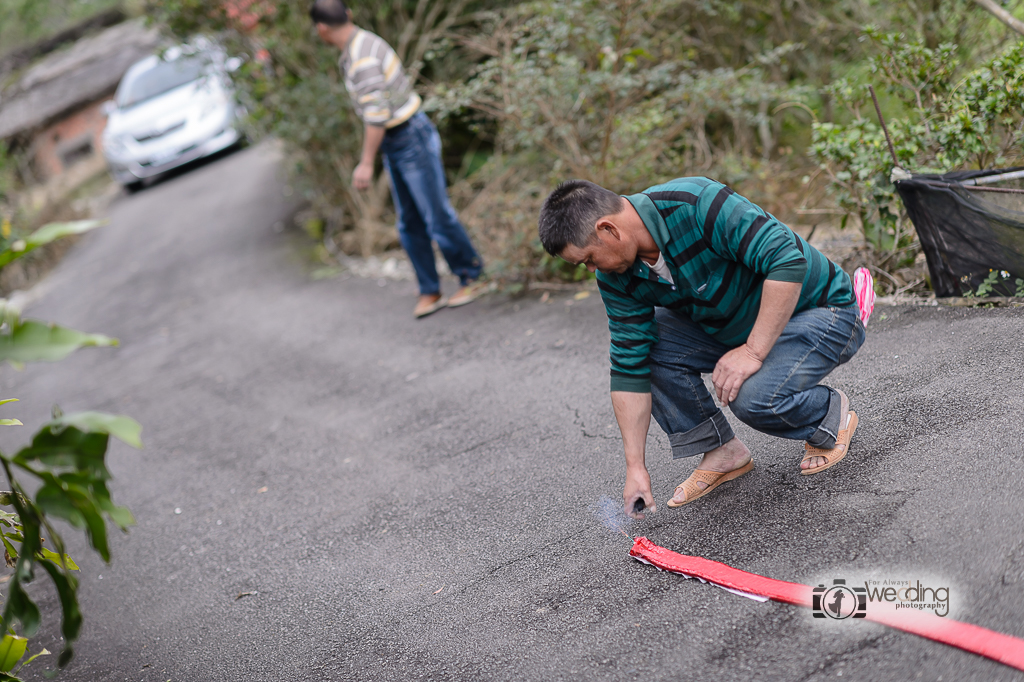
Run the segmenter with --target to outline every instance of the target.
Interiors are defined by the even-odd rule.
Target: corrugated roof
[[[29,68],[18,82],[0,94],[0,139],[5,139],[43,125],[80,105],[94,100],[113,90],[129,67],[135,62],[154,52],[161,42],[158,30],[145,27],[141,20],[123,23],[78,41],[68,49],[52,54]]]

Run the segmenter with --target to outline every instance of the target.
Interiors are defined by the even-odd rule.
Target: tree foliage
[[[0,58],[9,51],[27,42],[35,40],[65,28],[77,21],[84,19],[101,11],[122,4],[120,0],[1,0],[0,5]]]
[[[624,191],[683,167],[708,169],[714,164],[716,145],[748,155],[770,152],[773,140],[769,111],[781,102],[801,99],[806,93],[766,77],[765,69],[796,48],[786,44],[737,68],[704,69],[695,65],[672,33],[656,29],[677,15],[681,3],[623,0],[614,3],[574,0],[563,2],[526,3],[490,16],[483,33],[488,40],[469,44],[486,57],[467,81],[437,88],[443,114],[471,107],[499,121],[503,151],[511,153],[543,150],[554,162],[553,171],[587,179]],[[709,121],[716,119],[717,126],[729,128],[729,134],[709,136]]]

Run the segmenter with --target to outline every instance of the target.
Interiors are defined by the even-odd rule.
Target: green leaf
[[[19,668],[19,670],[29,664],[36,659],[42,656],[52,654],[45,647],[42,650],[25,660]]]
[[[110,560],[105,517],[124,530],[135,522],[127,508],[115,506],[105,483],[111,477],[104,460],[111,434],[131,445],[141,447],[140,433],[141,427],[131,419],[99,413],[82,413],[66,415],[55,409],[56,418],[45,424],[34,437],[31,443],[9,460],[12,464],[33,474],[42,483],[35,495],[35,508],[52,517],[64,519],[77,528],[85,529],[90,543],[106,562]],[[57,545],[58,556],[50,558],[58,561],[63,550]]]
[[[17,663],[24,655],[27,648],[28,638],[10,635],[5,635],[0,643],[0,671],[5,673],[11,671]]]
[[[44,484],[36,494],[36,504],[46,514],[67,520],[76,527],[85,529],[91,545],[98,552],[105,562],[109,563],[110,559],[106,527],[100,508],[109,502],[109,495],[101,482],[89,477],[65,474],[58,477],[46,471],[40,473]],[[76,481],[84,481],[90,484],[91,488]]]
[[[45,548],[39,551],[38,557],[48,560],[58,565],[65,564],[68,570],[80,570],[79,566],[67,554],[61,555]]]
[[[48,483],[39,489],[36,495],[35,503],[45,515],[64,519],[77,528],[85,528],[85,518],[68,498],[59,484]]]
[[[107,538],[107,529],[105,521],[96,505],[84,495],[80,495],[76,502],[76,506],[84,515],[87,527],[87,535],[92,546],[106,563],[110,563],[110,553]]]
[[[32,637],[37,631],[41,622],[41,615],[38,607],[30,598],[21,585],[23,572],[31,580],[31,570],[27,568],[22,569],[22,558],[13,578],[9,582],[8,591],[3,620],[4,624],[10,626],[16,621],[20,621],[22,625],[22,630],[25,636]]]
[[[26,499],[21,493],[16,493],[9,491],[0,491],[0,505],[6,506],[13,505],[15,502],[13,498],[16,494],[22,503],[25,503]]]
[[[20,426],[24,424],[17,419],[0,419],[0,426]]]
[[[32,462],[37,461],[49,467],[68,467],[74,469],[76,475],[89,477],[89,486],[95,481],[101,482],[110,478],[104,460],[109,438],[106,433],[83,432],[72,426],[59,426],[52,429],[48,423],[34,436],[31,443],[16,454],[10,461],[14,464],[38,476],[44,473],[32,469]],[[54,485],[64,489],[66,481],[54,481]]]
[[[118,346],[118,340],[99,334],[89,334],[33,320],[26,320],[14,324],[10,333],[0,335],[0,360],[15,363],[43,361],[54,361],[62,359],[75,350],[88,346]]]
[[[62,610],[62,620],[61,631],[65,641],[65,646],[59,657],[58,666],[63,668],[71,659],[74,653],[70,644],[79,637],[83,619],[77,598],[77,580],[63,571],[59,566],[49,561],[44,560],[39,563],[49,574],[57,590]]]
[[[135,524],[135,520],[129,509],[125,507],[115,505],[107,498],[99,500],[99,506],[102,511],[106,513],[111,520],[123,531],[127,531],[128,527]]]
[[[9,540],[7,534],[0,534],[0,541],[3,545],[7,553],[12,559],[16,559],[18,556],[18,551]]]
[[[40,228],[23,240],[14,241],[7,249],[0,251],[0,268],[12,261],[22,257],[37,248],[61,238],[86,232],[100,226],[101,221],[90,220],[61,223],[51,223]]]
[[[11,398],[9,399],[0,399],[0,405],[8,404],[8,403],[20,401],[16,398]]]
[[[114,437],[131,446],[138,449],[142,449],[141,434],[142,428],[140,424],[129,417],[96,412],[82,412],[69,415],[64,415],[45,424],[43,428],[60,429],[70,426],[87,433],[104,433]]]

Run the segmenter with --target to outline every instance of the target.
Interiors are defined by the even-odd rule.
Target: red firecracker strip
[[[636,539],[629,555],[659,569],[702,580],[745,595],[810,608],[812,607],[812,587],[765,577],[737,569],[722,563],[676,553],[654,544],[645,537]],[[973,625],[918,611],[903,612],[867,609],[866,619],[973,653],[1024,671],[1024,640]]]

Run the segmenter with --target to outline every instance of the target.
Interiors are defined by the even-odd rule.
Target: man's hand
[[[627,469],[627,474],[623,496],[625,507],[625,512],[629,517],[640,520],[645,518],[645,514],[633,511],[637,499],[643,499],[645,504],[645,510],[652,513],[656,512],[656,505],[651,490],[650,476],[645,467],[637,469],[631,467]]]
[[[372,182],[374,169],[372,164],[360,163],[355,169],[353,173],[353,187],[357,190],[365,190],[369,188]]]
[[[744,382],[762,368],[763,359],[759,357],[745,344],[730,351],[721,357],[716,366],[711,378],[719,400],[725,407],[736,398]]]

